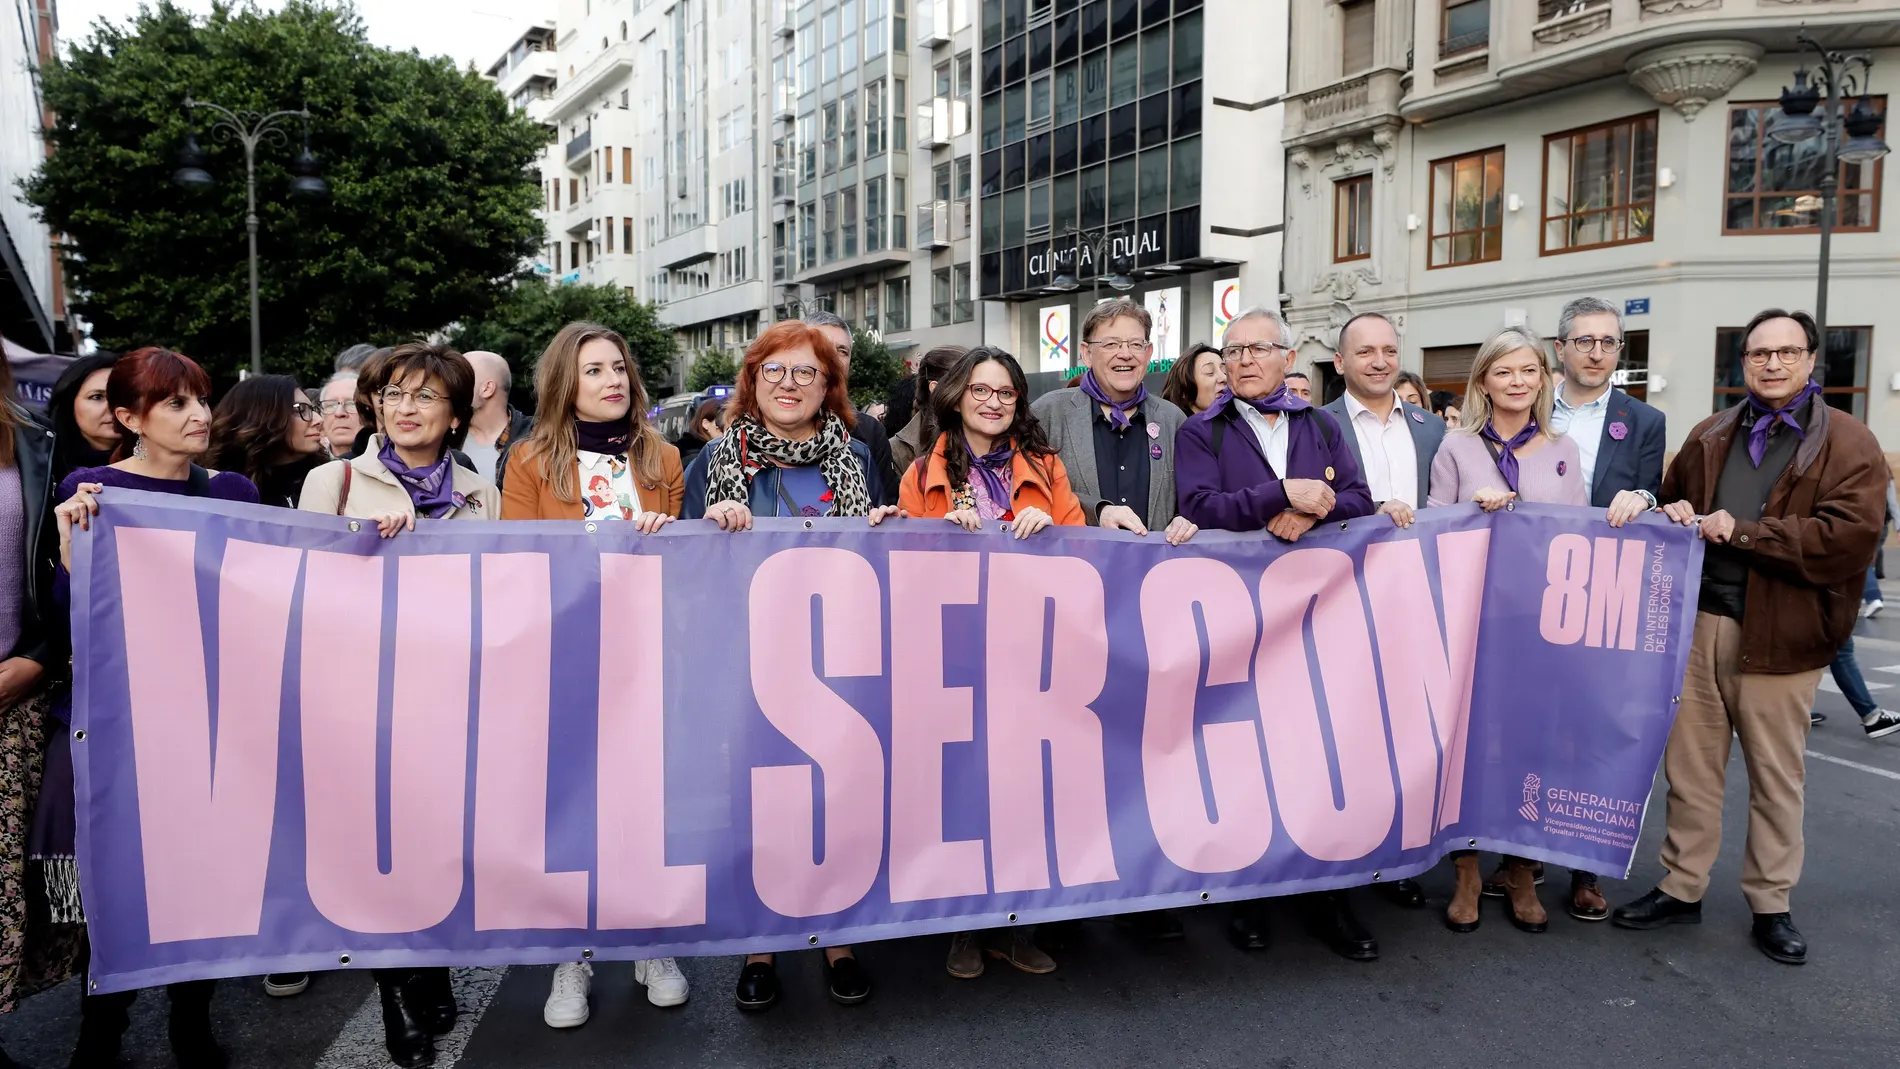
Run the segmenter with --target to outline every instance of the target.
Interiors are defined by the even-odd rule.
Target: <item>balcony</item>
[[[1532,29],[1532,37],[1540,45],[1556,45],[1593,34],[1609,27],[1612,20],[1610,0],[1539,0],[1537,25]]]
[[[789,122],[795,118],[796,108],[796,87],[790,83],[778,83],[772,87],[772,108],[774,119],[778,121]]]
[[[716,227],[702,224],[661,240],[652,246],[651,254],[659,266],[668,269],[675,269],[713,258],[718,252]]]
[[[591,104],[612,88],[615,81],[632,70],[634,50],[633,42],[617,42],[595,55],[558,86],[556,104],[550,117],[555,121],[559,121]]]
[[[927,49],[949,44],[953,41],[951,21],[952,0],[916,0],[914,21],[918,31],[916,40],[920,47]]]
[[[920,249],[935,249],[950,248],[952,241],[950,218],[950,202],[940,200],[917,205],[915,216],[915,246]]]
[[[1292,148],[1308,145],[1330,138],[1346,137],[1396,123],[1403,89],[1401,82],[1404,72],[1384,68],[1317,88],[1301,94],[1289,103],[1284,141]]]
[[[571,168],[577,168],[586,164],[592,148],[591,135],[591,128],[581,133],[566,144],[566,163]]]
[[[795,0],[770,0],[770,27],[773,34],[780,37],[792,37],[795,33]]]
[[[967,132],[969,128],[969,105],[964,100],[941,97],[918,103],[916,110],[916,148],[938,148],[950,146],[954,137]]]

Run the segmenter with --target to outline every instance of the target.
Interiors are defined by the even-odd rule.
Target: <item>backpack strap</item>
[[[190,464],[187,480],[187,495],[195,497],[208,497],[210,493],[210,474],[206,469],[196,464]]]
[[[336,515],[341,516],[345,515],[345,510],[350,493],[353,471],[353,466],[349,461],[345,461],[345,467],[343,471],[342,480],[336,511]]]
[[[1212,420],[1211,437],[1211,451],[1214,458],[1218,459],[1227,427],[1227,420],[1218,417]]]

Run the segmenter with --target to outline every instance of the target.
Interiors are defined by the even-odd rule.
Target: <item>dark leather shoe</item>
[[[405,984],[407,999],[425,1030],[435,1036],[444,1035],[453,1029],[458,1015],[458,1009],[452,991],[450,970],[445,967],[427,967],[416,970]]]
[[[1416,880],[1407,878],[1389,882],[1378,882],[1373,884],[1374,891],[1387,901],[1402,908],[1413,909],[1422,908],[1427,900],[1421,886]]]
[[[1771,914],[1754,914],[1752,933],[1755,943],[1764,954],[1777,962],[1793,965],[1805,964],[1807,949],[1805,941],[1792,924],[1790,913],[1783,912]]]
[[[871,996],[871,985],[868,975],[854,956],[848,956],[826,963],[827,992],[832,1000],[842,1005],[856,1005],[865,1002]]]
[[[435,1052],[431,1035],[423,1023],[423,1016],[410,1001],[410,983],[379,980],[378,984],[387,1052],[392,1062],[403,1069],[413,1069],[434,1064]]]
[[[1270,930],[1265,913],[1258,902],[1241,902],[1233,906],[1227,929],[1228,939],[1233,946],[1244,951],[1256,951],[1268,949],[1271,941]]]
[[[1114,918],[1116,924],[1130,931],[1144,941],[1154,942],[1180,939],[1184,937],[1184,926],[1173,910],[1163,910],[1119,915]]]
[[[757,1011],[769,1008],[779,999],[780,987],[774,964],[770,962],[753,962],[745,965],[737,982],[735,996],[738,1007],[743,1010]]]
[[[1571,890],[1567,910],[1570,916],[1578,920],[1591,922],[1606,920],[1609,914],[1607,905],[1599,889],[1596,874],[1573,870],[1571,877]]]
[[[1701,920],[1701,902],[1682,902],[1659,889],[1655,888],[1643,896],[1615,910],[1611,922],[1618,927],[1640,930],[1649,930],[1676,923],[1699,924]]]
[[[1378,959],[1378,942],[1360,923],[1344,890],[1304,896],[1304,907],[1309,930],[1336,953],[1350,960],[1369,962]]]

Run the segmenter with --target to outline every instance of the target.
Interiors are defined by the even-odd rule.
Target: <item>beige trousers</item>
[[[1709,872],[1720,850],[1724,790],[1732,736],[1739,736],[1748,777],[1750,808],[1742,878],[1743,893],[1754,913],[1788,912],[1790,891],[1800,876],[1804,855],[1803,826],[1806,740],[1811,709],[1822,669],[1793,674],[1744,673],[1740,667],[1741,621],[1709,613],[1698,613],[1680,706],[1665,750],[1664,769],[1668,781],[1667,832],[1660,858],[1667,871],[1661,890],[1682,901],[1701,902],[1709,886]]]

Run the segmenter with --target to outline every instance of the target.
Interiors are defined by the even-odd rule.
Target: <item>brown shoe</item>
[[[1445,912],[1445,923],[1453,932],[1468,933],[1476,930],[1481,923],[1479,866],[1476,852],[1458,855],[1454,859],[1457,883],[1453,896]]]
[[[1029,932],[1019,928],[991,934],[984,951],[992,959],[1004,961],[1017,970],[1034,975],[1042,975],[1054,972],[1058,965],[1050,956],[1034,945]]]
[[[950,976],[960,979],[973,979],[981,976],[985,970],[979,932],[962,932],[954,934],[946,962],[946,970]]]
[[[1500,857],[1498,864],[1489,876],[1484,880],[1482,894],[1486,897],[1504,898],[1508,896],[1505,880],[1508,869],[1508,858]],[[1545,881],[1544,865],[1540,862],[1530,862],[1533,868],[1535,885],[1542,886]]]
[[[1523,932],[1540,933],[1547,930],[1548,916],[1537,895],[1533,871],[1534,862],[1518,858],[1509,858],[1505,881],[1508,897],[1507,908],[1513,925]]]
[[[1597,879],[1594,874],[1580,871],[1573,871],[1568,912],[1575,919],[1591,922],[1607,920],[1609,913],[1607,902],[1597,886]]]

